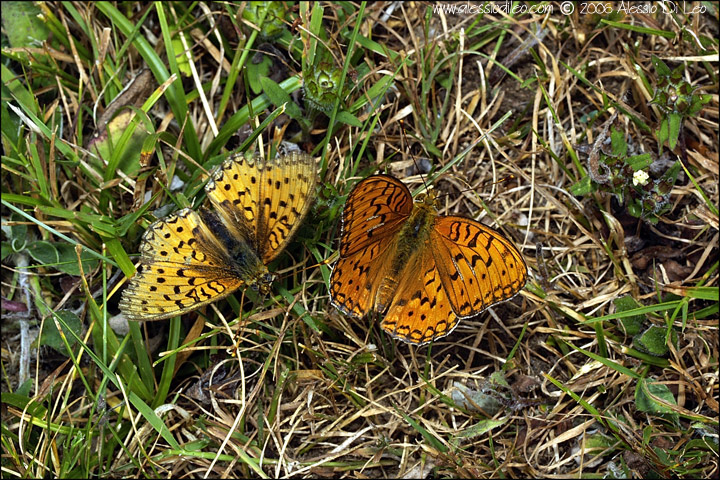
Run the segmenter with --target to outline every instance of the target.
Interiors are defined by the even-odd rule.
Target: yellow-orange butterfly
[[[420,195],[415,203],[406,185],[392,176],[381,174],[365,178],[351,192],[344,207],[339,251],[340,257],[333,269],[330,280],[331,303],[346,314],[359,318],[372,311],[384,316],[381,327],[394,337],[409,343],[421,345],[449,334],[456,327],[458,320],[474,316],[496,303],[510,299],[522,289],[527,280],[527,266],[518,249],[499,232],[472,219],[460,216],[442,216],[437,214],[437,200],[435,191]]]
[[[266,295],[274,278],[266,266],[284,249],[308,212],[316,184],[316,166],[313,158],[303,153],[293,153],[267,161],[258,156],[248,159],[241,155],[226,160],[212,175],[205,189],[213,209],[201,208],[196,212],[187,208],[153,223],[144,234],[140,248],[140,267],[121,296],[120,309],[131,320],[160,320],[186,313],[225,297],[242,287],[249,286]]]

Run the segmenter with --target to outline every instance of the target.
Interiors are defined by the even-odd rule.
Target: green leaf
[[[42,332],[39,340],[39,344],[49,346],[60,353],[67,356],[69,352],[67,350],[66,344],[62,337],[64,336],[70,348],[73,348],[77,343],[76,337],[69,333],[68,330],[74,331],[78,338],[82,336],[82,323],[79,317],[72,312],[65,310],[55,312],[56,317],[48,317],[44,323]],[[58,324],[63,332],[57,330]]]
[[[16,1],[4,2],[2,9],[2,24],[7,36],[8,41],[11,46],[15,48],[22,47],[39,47],[48,40],[49,34],[49,30],[45,24],[41,19],[41,11],[34,2]]]
[[[455,437],[465,439],[479,437],[496,428],[506,424],[509,417],[504,417],[496,420],[492,419],[483,420],[458,433]]]
[[[394,62],[398,61],[401,55],[399,53],[389,49],[386,46],[376,42],[361,35],[356,35],[356,43],[365,50],[370,51],[382,57],[389,58]],[[350,38],[352,32],[347,32],[343,35],[346,39]],[[409,65],[415,64],[412,59],[408,57],[407,61]]]
[[[26,110],[37,114],[38,109],[37,100],[34,96],[19,79],[20,77],[3,64],[0,68],[3,86],[3,98],[9,97],[7,89],[21,106]],[[18,115],[7,110],[7,104],[4,100],[2,103],[3,112],[3,118],[2,127],[4,133],[10,133],[9,130],[12,125],[16,125],[17,130],[12,132],[10,138],[18,138],[19,133],[19,127],[22,123],[19,119]],[[12,120],[11,124],[5,125],[6,117]]]
[[[665,341],[667,334],[667,327],[652,325],[642,333],[635,336],[634,341],[635,348],[644,353],[658,357],[662,357],[668,355],[669,349]],[[673,330],[671,333],[673,343],[677,346],[677,334]]]
[[[427,139],[423,139],[423,145],[426,150],[433,155],[438,158],[442,158],[443,155],[441,150],[433,143],[429,140]]]
[[[657,56],[653,55],[651,58],[651,61],[659,77],[660,76],[669,76],[671,73],[671,71],[667,65]]]
[[[322,39],[327,37],[327,32],[322,26],[322,22],[324,13],[324,9],[320,2],[316,2],[313,6],[312,15],[311,13],[310,32],[316,36]],[[310,61],[314,62],[314,58],[311,58]]]
[[[256,63],[254,61],[250,61],[246,66],[247,78],[249,85],[254,94],[257,95],[263,91],[263,87],[261,82],[263,78],[267,78],[270,74],[270,69],[272,65],[272,58],[261,53],[257,53],[263,58],[260,62]]]
[[[105,240],[106,248],[111,257],[114,258],[118,265],[126,276],[131,276],[135,271],[134,265],[125,251],[119,239],[117,238],[109,238]]]
[[[7,257],[14,252],[10,243],[8,242],[1,242],[0,245],[0,259],[3,260]]]
[[[644,377],[638,380],[635,392],[636,407],[639,411],[658,414],[669,414],[677,420],[677,414],[671,408],[657,400],[658,399],[670,405],[678,405],[672,393],[666,385],[658,383],[650,383]]]
[[[643,209],[641,201],[633,198],[628,199],[627,208],[629,214],[637,218],[641,218],[643,214]]]
[[[286,106],[286,112],[290,118],[297,120],[302,119],[302,113],[299,107],[293,102],[288,93],[284,90],[275,82],[269,78],[265,77],[260,79],[263,90],[274,106],[281,107],[284,103]]]
[[[678,113],[671,113],[668,115],[669,133],[668,143],[670,150],[674,149],[677,144],[678,139],[681,125],[682,121],[682,115]]]
[[[668,141],[669,135],[668,119],[664,118],[662,121],[660,126],[656,133],[658,138],[658,142],[661,148]]]
[[[613,128],[611,132],[611,139],[612,151],[615,156],[621,156],[623,157],[627,155],[627,144],[623,132],[620,131]]]
[[[585,436],[585,449],[583,453],[589,453],[590,451],[601,452],[611,448],[618,443],[617,442],[616,439],[607,435],[598,432],[596,433],[591,433]]]
[[[682,167],[681,161],[676,161],[665,173],[662,178],[666,182],[672,185],[674,185],[677,179],[679,173]],[[667,192],[662,192],[665,193]]]
[[[591,193],[595,190],[593,187],[592,182],[589,176],[585,176],[569,188],[571,194],[575,196],[583,196],[587,195]]]
[[[27,246],[26,250],[31,257],[42,265],[48,265],[55,266],[59,261],[59,255],[54,245],[49,242],[40,240],[42,241],[35,241]]]
[[[140,110],[133,107],[123,107],[107,125],[105,130],[95,138],[90,141],[89,149],[109,164],[116,155],[118,159],[113,164],[129,175],[135,175],[140,169],[140,158],[144,142],[150,134],[146,128],[140,128],[132,123],[138,111],[144,116],[144,121],[147,125],[147,117]],[[132,128],[127,138],[123,138],[127,130]]]
[[[48,410],[36,398],[30,399],[29,396],[30,390],[32,386],[32,378],[30,378],[29,388],[26,381],[22,388],[18,388],[14,393],[8,392],[3,392],[2,397],[3,404],[15,407],[33,417],[40,418],[44,418]]]
[[[338,112],[336,117],[336,121],[355,127],[360,128],[362,127],[362,122],[356,117],[346,110]]]
[[[620,318],[620,320],[624,329],[627,334],[633,336],[639,333],[645,320],[645,315],[628,315],[630,316]],[[642,307],[632,296],[628,295],[618,298],[613,301],[616,307],[616,312],[620,313]]]
[[[175,35],[172,39],[172,48],[175,53],[175,57],[176,59],[179,72],[183,74],[186,77],[190,77],[192,73],[190,66],[190,62],[186,51],[184,47],[181,39],[179,35]],[[190,49],[190,55],[192,55],[192,49]]]
[[[702,109],[705,104],[711,101],[713,95],[707,94],[702,94],[700,95],[692,95],[692,99],[690,108],[686,113],[686,115],[691,116],[695,115]]]
[[[44,266],[52,267],[59,271],[75,276],[80,275],[80,271],[77,260],[77,256],[74,245],[62,242],[54,243],[40,240],[33,242],[27,246],[27,251],[30,256],[40,264]],[[83,270],[87,273],[97,267],[99,261],[88,249],[83,249],[81,255],[81,259],[83,266]]]
[[[690,287],[685,289],[685,293],[688,298],[695,299],[699,299],[711,301],[716,302],[720,301],[720,292],[717,287]]]
[[[366,95],[361,96],[349,109],[350,111],[355,112],[367,104],[367,96],[373,101],[382,95],[385,95],[386,91],[393,85],[393,76],[387,75],[382,77],[369,88]]]
[[[642,170],[649,167],[653,163],[652,157],[650,153],[633,156],[627,159],[627,162],[633,170],[633,171],[637,171]]]
[[[81,273],[77,259],[77,254],[73,245],[65,243],[56,243],[55,246],[59,256],[59,262],[56,267],[59,271],[69,274],[67,275],[79,276]],[[96,268],[100,261],[94,256],[90,252],[87,248],[83,248],[80,256],[84,273],[87,274]]]

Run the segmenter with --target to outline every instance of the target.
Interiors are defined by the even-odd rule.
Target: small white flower
[[[643,186],[647,184],[649,179],[649,175],[643,170],[640,170],[633,173],[633,183],[635,186],[639,185]]]

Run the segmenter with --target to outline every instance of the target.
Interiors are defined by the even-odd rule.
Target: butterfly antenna
[[[511,173],[507,175],[496,181],[492,182],[488,180],[480,184],[480,187],[484,187],[486,185],[497,185],[508,182],[512,182],[518,178],[513,174]],[[494,199],[497,194],[497,192],[495,196],[491,197],[490,201],[494,200]]]
[[[420,176],[422,182],[425,187],[426,192],[429,192],[429,187],[426,181],[419,164],[410,147],[408,140],[408,136],[406,132],[404,118],[399,120],[401,135],[401,142],[405,144],[405,149],[410,155],[412,159],[415,166],[416,170]]]
[[[488,185],[496,185],[510,181],[516,180],[518,178],[513,174],[509,174],[504,177],[494,182],[489,180],[482,182],[478,186],[473,188],[468,182],[463,179],[457,179],[461,182],[465,184],[466,188],[458,192],[463,193],[469,191],[475,191],[484,188]],[[450,194],[444,194],[437,198],[442,198],[447,196]],[[488,200],[492,201],[494,197]]]
[[[318,263],[303,267],[298,269],[297,267],[289,267],[288,269],[278,272],[274,272],[278,277],[278,279],[284,278],[284,274],[290,271],[304,272],[311,269],[324,265],[328,265],[334,263],[339,255],[340,254],[336,251],[331,254],[329,258],[323,260]]]

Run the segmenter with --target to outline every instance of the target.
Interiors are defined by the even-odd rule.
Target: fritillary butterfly
[[[394,337],[409,343],[421,345],[447,335],[456,327],[458,320],[474,316],[496,303],[510,299],[522,289],[527,279],[527,266],[518,249],[499,232],[472,219],[460,216],[442,216],[437,213],[437,200],[435,192],[420,195],[415,203],[406,185],[392,176],[380,174],[369,177],[359,183],[349,195],[343,213],[339,252],[340,258],[334,266],[330,280],[331,303],[347,315],[361,317],[372,311],[385,316],[380,326]]]
[[[274,278],[265,266],[283,250],[309,210],[316,181],[315,159],[303,153],[293,153],[267,161],[258,156],[248,159],[241,155],[227,159],[212,175],[205,189],[213,209],[200,208],[197,212],[186,208],[153,223],[143,236],[140,248],[139,270],[121,296],[120,309],[128,319],[142,321],[164,319],[186,313],[225,297],[240,288],[249,286],[263,294],[267,293]]]

